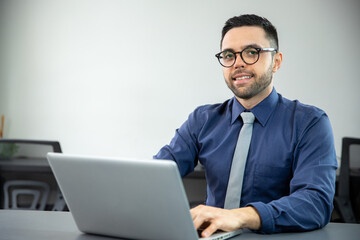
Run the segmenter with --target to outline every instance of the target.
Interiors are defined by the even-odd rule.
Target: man
[[[278,40],[276,28],[266,19],[255,15],[243,15],[227,20],[222,32],[221,52],[216,55],[222,67],[226,83],[235,96],[221,104],[207,105],[198,107],[177,131],[170,144],[163,147],[154,158],[159,159],[171,159],[177,162],[182,177],[192,172],[199,161],[205,167],[207,183],[207,196],[206,205],[200,205],[190,210],[196,228],[205,227],[201,236],[206,237],[218,230],[230,231],[240,228],[247,228],[264,233],[311,230],[325,226],[330,221],[335,185],[335,173],[337,166],[336,156],[334,148],[332,129],[327,115],[320,109],[283,98],[273,87],[273,75],[280,68],[283,58],[282,53],[278,51]],[[235,188],[242,189],[238,207],[230,209],[223,209],[228,198],[234,197],[228,188],[233,163],[238,160],[234,157],[239,133],[244,124],[242,118],[243,111],[255,116],[250,144],[247,154],[244,176]],[[239,170],[233,170],[234,174]]]

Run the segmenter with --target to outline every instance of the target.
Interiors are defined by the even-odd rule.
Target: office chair
[[[183,184],[189,203],[190,208],[196,207],[200,204],[206,204],[207,192],[207,184],[205,174],[205,169],[200,163],[195,167],[195,171],[189,174],[182,179]]]
[[[335,210],[337,210],[343,222],[348,223],[357,223],[351,201],[350,194],[350,148],[351,145],[360,145],[360,139],[353,138],[349,138],[345,137],[342,141],[342,146],[341,163],[339,179],[338,184],[338,191],[334,198],[334,204]]]
[[[40,210],[44,210],[49,197],[50,189],[49,184],[42,181],[26,180],[6,180],[3,186],[4,198],[4,209],[15,209],[22,208]],[[39,150],[45,147],[50,148],[52,152],[57,152],[62,153],[60,143],[56,141],[25,140],[23,139],[0,139],[0,157],[7,159],[17,159],[38,158],[42,158],[46,161],[45,155],[49,148],[45,153],[44,151],[39,155]],[[59,188],[57,188],[57,195],[54,204],[51,209],[53,211],[63,211],[66,207],[65,201]],[[31,204],[26,207],[22,206],[24,200],[28,200],[31,199]],[[22,149],[18,146],[23,146],[23,149]]]
[[[50,191],[50,187],[47,183],[39,181],[23,180],[14,180],[5,182],[4,187],[4,209],[12,209],[41,210],[45,210],[46,205]],[[31,203],[24,205],[18,200],[25,197],[28,196],[31,198]]]

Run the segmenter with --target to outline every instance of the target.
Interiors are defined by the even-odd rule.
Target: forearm
[[[313,190],[302,190],[290,195],[266,204],[259,202],[249,204],[258,210],[262,223],[261,227],[259,230],[264,233],[269,233],[293,231],[307,231],[323,227],[328,223],[331,216],[332,208],[332,194],[321,193]]]
[[[246,206],[252,206],[256,208],[261,218],[262,224],[260,231],[266,233],[294,231],[307,231],[323,227],[330,221],[335,190],[335,174],[336,166],[331,164],[322,164],[314,167],[306,167],[297,169],[290,183],[290,194],[279,199],[266,203],[258,202],[250,203]]]

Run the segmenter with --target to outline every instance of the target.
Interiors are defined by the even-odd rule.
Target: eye
[[[235,55],[233,52],[227,51],[222,53],[222,57],[225,59],[232,59],[236,56]]]
[[[243,57],[248,58],[256,58],[258,56],[258,52],[257,49],[251,47],[246,49],[243,52]]]
[[[251,55],[256,55],[257,54],[257,50],[253,48],[249,48],[251,49],[247,49],[245,50],[246,54]]]

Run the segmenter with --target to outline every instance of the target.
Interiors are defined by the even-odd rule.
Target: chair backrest
[[[62,153],[59,141],[48,141],[36,140],[14,139],[0,139],[0,158],[4,158],[8,159],[15,158],[42,158],[46,159],[46,152],[57,152]]]
[[[39,181],[23,180],[14,180],[5,182],[4,187],[4,197],[5,195],[4,204],[4,209],[17,209],[38,210],[44,210],[50,193],[50,188],[48,184],[44,182]],[[18,200],[24,198],[25,196],[31,199],[25,203]]]
[[[352,175],[360,176],[360,139],[351,139],[349,142],[350,147],[349,148],[349,156],[350,164],[349,162],[351,176]]]
[[[360,139],[356,138],[352,138],[344,137],[342,143],[341,165],[340,170],[339,183],[338,190],[339,196],[349,198],[350,196],[350,171],[360,172],[360,170],[356,168],[356,166],[360,167],[360,164],[355,161],[351,161],[355,163],[351,165],[350,161],[351,157],[350,156],[350,152],[354,152],[353,150],[354,146],[360,146]],[[358,157],[354,156],[354,160],[359,159],[359,155]]]

